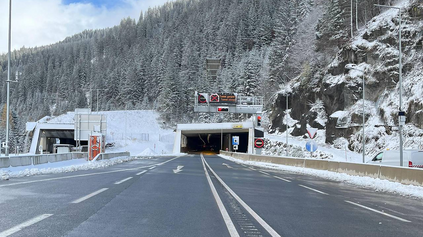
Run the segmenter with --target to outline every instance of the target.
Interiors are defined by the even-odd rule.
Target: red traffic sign
[[[210,97],[210,102],[219,102],[219,95],[217,94],[212,94]]]
[[[198,97],[198,102],[201,103],[207,103],[207,100],[205,96],[201,94],[199,94]]]
[[[262,148],[264,145],[264,140],[260,138],[256,138],[258,139],[255,139],[254,144],[255,148]]]

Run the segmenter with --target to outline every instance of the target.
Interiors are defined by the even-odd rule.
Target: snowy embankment
[[[303,158],[307,158],[326,159],[336,161],[344,161],[358,163],[362,163],[362,154],[354,152],[349,150],[345,144],[344,149],[339,149],[325,143],[325,130],[318,130],[315,139],[313,139],[318,145],[317,151],[312,154],[306,150],[306,143],[312,139],[307,138],[288,136],[288,156],[293,157]],[[266,145],[263,154],[267,155],[280,156],[286,156],[287,153],[286,148],[286,133],[282,133],[277,135],[265,133],[265,137],[269,140],[270,144]],[[366,157],[366,161],[371,160],[372,157]]]
[[[386,192],[398,194],[403,196],[407,196],[417,198],[423,198],[423,187],[411,185],[406,185],[385,180],[375,179],[376,178],[354,176],[346,174],[327,171],[319,170],[275,164],[262,162],[250,161],[245,161],[237,159],[228,156],[222,155],[218,155],[223,158],[237,163],[256,166],[259,167],[277,170],[287,171],[292,173],[308,175],[312,176],[354,185],[361,187],[373,189],[378,192]]]
[[[146,155],[150,156],[167,154],[172,153],[175,133],[171,129],[162,128],[158,112],[151,110],[126,110],[122,111],[105,111],[93,112],[93,114],[105,114],[107,121],[107,125],[106,144],[108,144],[112,147],[106,148],[106,153],[124,152],[126,151],[130,152],[132,156],[138,156]],[[52,123],[73,123],[75,114],[74,112],[68,112],[68,113],[55,117],[46,117],[37,122]]]
[[[93,161],[88,161],[84,159],[77,159],[45,164],[26,166],[12,167],[0,169],[0,179],[5,180],[9,179],[11,177],[21,177],[39,175],[48,174],[65,173],[78,171],[85,170],[89,170],[107,167],[136,159],[135,157],[117,157],[109,160]]]
[[[97,113],[105,114],[107,118],[107,128],[106,143],[113,146],[106,149],[106,153],[114,153],[127,151],[131,153],[131,157],[119,157],[108,160],[104,160],[92,162],[82,159],[77,159],[45,164],[4,168],[0,169],[0,179],[7,179],[11,177],[21,177],[45,174],[64,173],[82,170],[89,170],[107,167],[143,157],[148,158],[153,156],[170,155],[173,148],[174,136],[174,132],[169,129],[164,129],[160,127],[160,122],[158,113],[150,110],[134,110],[130,111],[102,111]],[[56,123],[68,123],[73,122],[75,115],[73,111],[56,117],[46,117],[37,122]]]

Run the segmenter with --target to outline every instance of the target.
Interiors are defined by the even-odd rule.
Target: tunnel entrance
[[[183,140],[187,141],[182,144],[181,151],[185,153],[209,153],[214,154],[219,153],[219,149],[225,150],[232,151],[232,136],[239,136],[240,140],[240,144],[238,148],[237,152],[248,152],[248,132],[243,133],[209,133],[187,134],[182,134]]]

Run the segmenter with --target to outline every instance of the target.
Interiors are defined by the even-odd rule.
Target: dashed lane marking
[[[410,221],[393,215],[380,211],[377,210],[360,204],[353,202],[345,200],[345,202],[349,203],[356,206],[363,208],[367,210],[372,211],[379,214],[387,216],[400,221],[409,223]]]
[[[121,184],[133,178],[134,177],[130,177],[126,178],[117,182],[115,182],[116,185]]]
[[[174,158],[173,158],[164,162],[159,163],[159,164],[144,166],[134,168],[122,169],[110,171],[93,173],[76,175],[61,177],[52,178],[46,179],[36,180],[21,182],[14,183],[1,185],[0,186],[1,187],[13,186],[23,184],[27,184],[41,182],[58,180],[74,178],[79,177],[84,177],[97,175],[114,173],[126,171],[130,171],[137,170],[144,168],[147,168],[153,166],[162,165],[169,162],[181,157],[183,156],[179,156]]]
[[[146,173],[147,171],[148,170],[143,170],[145,171],[142,171],[136,174],[136,175],[140,175]]]
[[[20,224],[9,229],[0,233],[0,237],[6,237],[18,232],[25,228],[37,223],[51,216],[53,216],[53,214],[44,214],[39,216],[38,216]]]
[[[92,193],[78,199],[70,203],[76,204],[80,203],[88,199],[105,191],[109,189],[107,188],[103,188],[101,189],[96,191]]]
[[[290,180],[282,178],[277,176],[273,176],[274,178],[285,181],[286,182],[292,182]]]
[[[298,185],[302,187],[318,193],[325,195],[330,195],[326,193],[316,189],[303,185]]]

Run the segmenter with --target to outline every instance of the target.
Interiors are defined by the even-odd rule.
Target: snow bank
[[[397,194],[404,196],[419,198],[423,198],[423,187],[411,185],[406,185],[385,180],[378,179],[367,177],[352,176],[347,174],[305,168],[289,166],[268,163],[251,161],[245,161],[222,155],[218,155],[223,158],[237,163],[251,165],[271,169],[287,171],[288,172],[313,176],[349,184],[355,185],[360,187],[369,188],[373,189],[378,192],[387,192]]]
[[[89,170],[109,167],[110,166],[130,161],[131,161],[137,158],[133,157],[117,157],[109,160],[102,160],[93,162],[82,159],[78,159],[59,162],[45,164],[33,166],[27,166],[13,167],[0,169],[0,179],[5,180],[9,179],[11,177],[21,177],[38,175],[47,174],[52,174],[73,172],[83,170]]]

